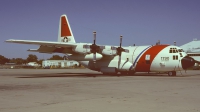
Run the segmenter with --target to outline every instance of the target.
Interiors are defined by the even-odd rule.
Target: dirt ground
[[[179,72],[176,77],[170,77],[166,74],[144,73],[138,73],[133,76],[118,76],[106,75],[86,69],[0,69],[0,112],[200,112],[200,71],[187,71],[187,74],[182,70],[182,76]]]

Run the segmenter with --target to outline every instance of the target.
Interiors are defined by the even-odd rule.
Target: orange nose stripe
[[[136,68],[135,70],[139,72],[149,72],[150,71],[150,67],[152,62],[158,53],[168,46],[170,45],[155,45],[157,46],[153,46],[150,48],[142,55],[137,63]],[[146,55],[150,55],[150,59],[148,64],[147,64],[145,59]]]

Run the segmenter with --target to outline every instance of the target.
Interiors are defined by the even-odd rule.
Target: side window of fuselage
[[[169,53],[173,54],[172,57],[173,60],[178,60],[179,55],[181,56],[179,57],[183,57],[182,53],[179,52],[182,51],[177,49],[177,48],[170,48]],[[178,53],[179,53],[180,54],[178,54]]]
[[[146,64],[150,64],[150,55],[148,53],[145,57]]]
[[[178,55],[173,55],[173,60],[178,60]]]

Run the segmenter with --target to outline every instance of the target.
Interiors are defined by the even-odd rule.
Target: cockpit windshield
[[[170,48],[169,53],[178,53],[178,52],[177,48]]]

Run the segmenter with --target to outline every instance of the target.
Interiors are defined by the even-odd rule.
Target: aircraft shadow
[[[125,77],[130,76],[128,77],[133,76],[131,77],[138,76],[147,76],[162,77],[170,77],[167,74],[163,73],[158,73],[160,74],[154,73],[137,73],[133,75],[124,75],[118,74],[112,75],[114,74],[109,74],[93,73],[54,73],[50,74],[33,74],[23,75],[16,78],[40,78],[55,77],[83,77],[81,78],[88,77]],[[182,76],[179,75],[174,77],[187,77],[183,75]]]

